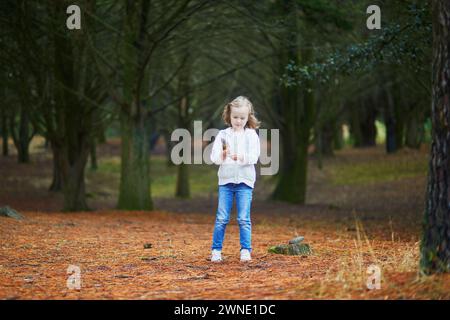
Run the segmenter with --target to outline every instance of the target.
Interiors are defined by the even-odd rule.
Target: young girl
[[[218,205],[212,243],[211,261],[216,262],[222,261],[221,253],[226,227],[229,221],[234,197],[236,197],[237,219],[240,232],[240,261],[251,261],[251,222],[250,213],[253,189],[256,177],[254,166],[257,162],[260,154],[260,141],[255,129],[259,127],[259,122],[255,117],[252,103],[245,97],[239,96],[225,106],[222,116],[223,120],[229,127],[219,132],[214,141],[210,159],[216,164],[220,165],[218,173]]]

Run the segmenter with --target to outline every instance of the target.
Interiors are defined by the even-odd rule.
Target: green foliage
[[[382,27],[381,32],[371,36],[364,42],[356,44],[351,44],[342,49],[332,53],[322,60],[306,65],[297,65],[292,61],[285,67],[285,73],[281,79],[285,86],[291,86],[300,85],[309,80],[316,80],[324,84],[328,82],[338,74],[350,75],[359,72],[368,72],[378,67],[382,64],[389,64],[414,66],[414,73],[424,72],[428,70],[429,49],[432,43],[432,29],[429,4],[425,2],[419,5],[413,4],[409,6],[406,12],[406,22],[392,22]]]

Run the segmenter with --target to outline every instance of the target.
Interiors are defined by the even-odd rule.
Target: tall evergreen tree
[[[446,0],[434,0],[432,9],[433,29],[433,59],[432,82],[432,137],[425,211],[423,236],[421,244],[421,256],[420,263],[421,271],[426,274],[450,271],[450,199],[449,195],[450,189],[450,2]]]

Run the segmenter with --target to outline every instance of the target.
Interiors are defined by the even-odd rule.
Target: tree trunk
[[[276,187],[272,196],[272,199],[304,204],[306,193],[306,181],[307,151],[308,150],[299,145],[302,139],[298,139],[298,143],[296,146],[291,136],[282,133],[282,156],[281,160],[282,164],[280,170]]]
[[[97,147],[96,138],[92,139],[90,150],[90,168],[92,171],[96,171],[98,168],[96,152]]]
[[[188,52],[184,56],[183,67],[180,73],[179,77],[178,90],[180,95],[183,96],[178,106],[178,128],[184,128],[189,130],[190,126],[190,118],[188,110],[190,106],[191,100],[189,94],[190,70],[191,62],[190,57]],[[176,185],[175,196],[181,198],[186,198],[190,197],[190,187],[189,178],[190,164],[183,163],[178,166],[177,179]],[[192,143],[196,143],[193,140]]]
[[[9,152],[8,139],[9,134],[8,133],[8,121],[6,113],[7,112],[3,109],[1,109],[1,119],[2,139],[2,155],[4,156],[8,156]]]
[[[171,140],[171,134],[169,131],[165,130],[164,129],[163,134],[162,133],[166,146],[166,150],[167,167],[171,167],[175,166],[171,159],[171,153],[172,149],[175,144]]]
[[[301,87],[295,86],[288,87],[284,86],[276,91],[275,104],[275,109],[280,111],[284,124],[280,131],[282,134],[281,148],[282,146],[281,169],[278,175],[277,185],[272,195],[273,199],[296,203],[304,204],[306,197],[307,177],[308,155],[308,150],[310,139],[310,133],[313,126],[314,113],[314,83],[310,80],[305,80]],[[298,33],[300,21],[295,13],[297,9],[297,5],[295,1],[285,1],[280,3],[281,14],[286,17],[285,40],[288,45],[281,48],[279,63],[279,73],[283,74],[286,66],[290,63],[308,65],[312,60],[313,53],[311,43],[313,39],[305,40],[305,45],[299,48],[299,37]]]
[[[357,100],[356,105],[352,108],[351,113],[351,131],[354,141],[354,147],[360,148],[363,147],[371,147],[376,145],[376,128],[375,124],[376,116],[376,111],[370,99],[361,99],[363,98]]]
[[[151,197],[149,169],[148,134],[148,130],[146,130],[142,117],[135,117],[131,118],[128,113],[121,113],[121,139],[122,143],[121,160],[121,173],[118,208],[126,210],[149,210],[153,209],[153,205]]]
[[[176,197],[183,198],[189,198],[190,196],[189,174],[189,164],[185,164],[183,163],[177,166],[177,174],[176,193]]]
[[[125,210],[153,210],[153,204],[151,199],[150,176],[149,168],[150,164],[150,156],[148,138],[150,131],[147,127],[147,121],[143,98],[147,94],[148,76],[146,69],[147,64],[146,53],[143,48],[147,34],[145,33],[150,5],[150,1],[146,0],[141,2],[128,1],[123,30],[123,43],[121,50],[124,65],[123,76],[124,80],[123,89],[123,96],[124,102],[121,107],[120,116],[122,149],[121,154],[121,174],[118,204],[117,208]]]
[[[53,142],[51,145],[52,146],[53,160],[53,175],[52,182],[49,188],[49,191],[55,192],[62,191],[63,186],[62,167],[63,165],[61,161],[62,161],[62,157],[63,157],[61,148],[56,147]]]
[[[20,124],[19,132],[18,149],[18,163],[29,163],[29,145],[31,141],[32,137],[30,137],[29,127],[30,123],[28,112],[24,107],[21,111]]]
[[[435,0],[433,4],[432,12],[433,18],[433,51],[432,104],[432,138],[426,199],[426,203],[421,250],[420,269],[423,274],[450,272],[450,201],[449,197],[450,175],[450,136],[449,132],[450,112],[450,2],[446,0]]]
[[[22,103],[20,106],[18,128],[16,128],[17,124],[15,115],[10,116],[10,132],[14,142],[17,151],[18,159],[17,157],[19,163],[29,163],[29,145],[34,134],[35,133],[30,133],[29,127],[30,123],[29,117],[26,109]]]
[[[90,148],[84,139],[82,139],[81,144],[77,151],[77,155],[70,162],[70,157],[63,157],[63,175],[64,211],[84,211],[89,210],[86,202],[85,189],[85,174],[84,172],[88,157]],[[71,151],[65,150],[66,154]],[[69,146],[64,148],[71,148]]]
[[[334,156],[335,142],[336,140],[335,135],[338,133],[336,129],[335,120],[333,119],[328,121],[320,126],[317,130],[315,142],[316,142],[315,150],[316,148],[316,153],[320,152],[320,154],[326,157]]]
[[[341,150],[344,146],[344,140],[343,129],[341,124],[338,124],[335,128],[335,132],[333,138],[334,149],[337,150]]]
[[[362,136],[362,145],[360,146],[367,147],[372,147],[376,145],[376,136],[377,134],[375,122],[376,118],[376,112],[373,106],[370,102],[370,99],[366,99],[364,105],[362,106],[364,111],[364,117],[360,123]]]
[[[410,148],[419,149],[424,137],[424,123],[423,125],[424,120],[418,108],[414,108],[411,112],[406,122],[405,145]]]
[[[98,126],[102,127],[98,130],[99,132],[97,136],[97,141],[99,144],[103,144],[107,142],[106,131],[105,126],[102,124]]]
[[[362,144],[362,134],[361,130],[360,121],[359,107],[358,103],[356,103],[350,106],[350,132],[353,142],[353,146],[356,147],[360,147]]]
[[[58,151],[61,150],[60,157],[57,162],[61,164],[61,173],[64,198],[63,211],[84,211],[89,210],[86,200],[85,189],[85,168],[89,155],[92,126],[92,122],[96,115],[97,110],[88,102],[78,97],[79,88],[85,89],[83,85],[92,81],[92,73],[89,63],[87,50],[83,50],[85,44],[82,37],[78,37],[73,33],[67,33],[64,25],[58,25],[59,30],[54,33],[55,51],[55,68],[54,66],[56,84],[55,93],[55,103],[58,109],[56,129],[53,135],[49,138]],[[64,2],[57,2],[53,10],[54,16],[58,16],[67,9]],[[78,54],[74,51],[74,47],[78,49]],[[84,29],[89,28],[85,22]]]
[[[313,125],[314,97],[313,85],[311,81],[305,81],[302,94],[303,100],[301,105],[299,99],[300,93],[297,87],[286,87],[281,89],[281,102],[285,111],[286,128],[283,129],[282,140],[282,163],[277,182],[272,198],[278,200],[296,203],[304,204],[306,199],[308,155],[308,151],[311,129]],[[310,48],[302,49],[302,63],[307,64],[313,56]],[[290,52],[291,57],[295,57],[294,52]]]
[[[389,155],[389,153],[393,153],[397,151],[397,146],[396,144],[398,139],[396,137],[396,120],[394,110],[394,100],[389,90],[386,88],[386,97],[384,117],[385,121],[386,131],[386,151]]]
[[[404,147],[405,127],[405,113],[400,103],[401,102],[397,100],[397,102],[394,106],[396,122],[395,120],[395,135],[396,143],[395,143],[397,150],[398,150]]]

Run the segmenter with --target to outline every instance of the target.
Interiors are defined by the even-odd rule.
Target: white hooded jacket
[[[218,171],[219,185],[223,185],[229,183],[233,183],[237,184],[242,182],[253,188],[256,178],[255,165],[257,162],[260,155],[260,142],[259,137],[254,129],[246,128],[241,132],[236,132],[230,127],[224,130],[220,130],[215,139],[210,157],[212,162],[220,166]],[[222,160],[222,138],[224,138],[230,149],[230,155],[224,160]],[[234,154],[238,154],[238,160],[234,161],[230,156]],[[242,155],[243,157],[243,161],[239,160]]]

